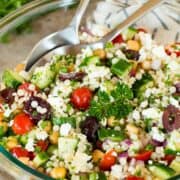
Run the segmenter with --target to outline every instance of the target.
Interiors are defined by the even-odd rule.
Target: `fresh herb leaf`
[[[113,116],[118,119],[120,119],[126,117],[131,111],[132,113],[133,107],[131,101],[133,97],[133,93],[131,89],[125,84],[121,83],[122,84],[118,83],[115,89],[111,91],[110,95],[107,93],[103,91],[98,91],[97,98],[96,98],[93,100],[92,100],[90,108],[88,114],[89,112],[89,115],[97,117],[99,120],[103,120],[104,118],[108,118],[112,116]]]

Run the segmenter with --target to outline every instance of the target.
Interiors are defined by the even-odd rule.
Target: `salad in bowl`
[[[6,69],[2,76],[0,95],[0,144],[15,157],[26,165],[55,179],[90,180],[163,180],[175,177],[179,178],[180,168],[180,106],[179,102],[180,88],[180,43],[175,43],[166,47],[157,44],[144,29],[137,29],[130,27],[112,41],[107,43],[104,49],[84,49],[75,56],[70,54],[64,55],[55,54],[48,63],[35,69],[28,73],[23,70],[25,64],[20,64],[13,70]]]

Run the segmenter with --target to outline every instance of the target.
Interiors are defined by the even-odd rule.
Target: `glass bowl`
[[[35,0],[0,20],[0,35],[2,43],[0,43],[0,60],[1,64],[0,69],[0,74],[4,69],[15,67],[18,63],[22,62],[35,44],[43,37],[67,26],[74,14],[79,0]],[[137,9],[144,1],[136,1],[132,0],[128,1],[108,0],[100,1],[96,0],[92,0],[86,14],[83,19],[80,30],[80,37],[81,41],[87,41],[89,42],[94,41],[102,37]],[[136,23],[133,25],[135,26],[144,28],[151,32],[154,38],[159,42],[167,44],[174,41],[178,42],[180,39],[179,29],[180,19],[180,2],[172,0],[165,2],[162,6],[157,8],[152,12],[148,14]],[[7,180],[15,178],[18,179],[53,179],[27,166],[12,156],[10,153],[0,146],[0,169],[11,175],[12,177],[7,176],[0,173],[0,176]]]

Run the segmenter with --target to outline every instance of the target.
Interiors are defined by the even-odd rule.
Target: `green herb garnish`
[[[89,111],[89,115],[97,117],[100,120],[113,116],[117,119],[120,119],[126,117],[133,109],[132,103],[131,101],[133,97],[133,93],[131,89],[125,84],[121,83],[118,83],[115,89],[110,92],[110,95],[107,93],[103,91],[99,91],[97,95],[97,101],[96,99],[92,100],[91,105]]]

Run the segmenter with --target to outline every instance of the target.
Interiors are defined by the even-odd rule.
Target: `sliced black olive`
[[[0,92],[0,96],[3,100],[4,102],[10,105],[14,102],[14,98],[13,93],[15,93],[15,89],[11,88],[7,88],[1,91]]]
[[[138,51],[128,49],[124,49],[122,50],[125,55],[127,59],[134,60],[138,60],[140,55]]]
[[[180,109],[175,107],[176,106],[170,105],[168,105],[163,114],[162,121],[163,119],[163,127],[164,127],[166,131],[170,132],[174,130],[175,129],[176,129],[180,128]]]
[[[89,142],[94,143],[96,142],[98,135],[97,137],[97,133],[99,126],[98,120],[94,117],[86,117],[85,121],[82,122],[81,127],[82,133],[86,135]]]
[[[86,74],[85,72],[75,72],[71,73],[67,73],[61,74],[59,75],[59,79],[62,81],[69,80],[73,80],[82,81],[82,80]]]
[[[35,122],[36,123],[40,120],[49,120],[51,117],[51,107],[49,103],[45,100],[39,97],[33,96],[29,98],[29,100],[25,102],[24,107],[24,111],[31,116],[31,117]],[[42,109],[46,109],[46,111],[44,113],[38,112],[38,106]],[[32,105],[33,103],[31,102],[37,102],[37,107],[33,107]]]

